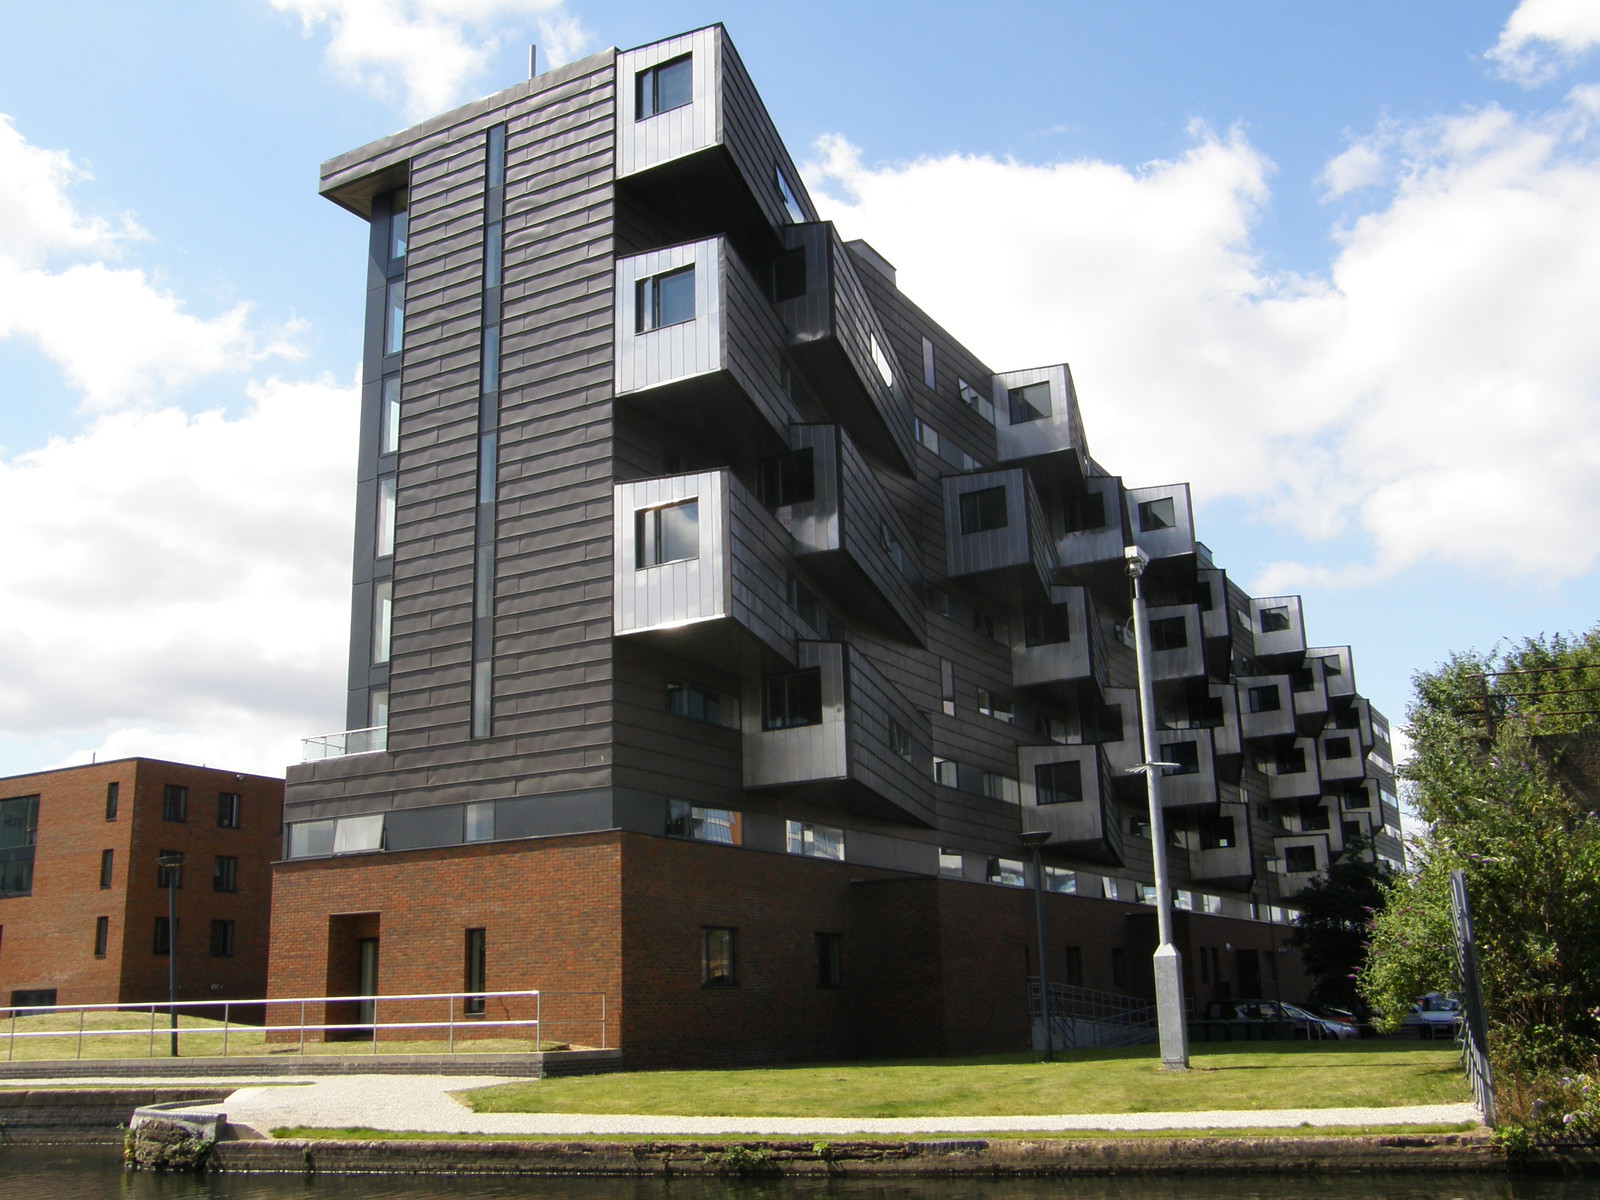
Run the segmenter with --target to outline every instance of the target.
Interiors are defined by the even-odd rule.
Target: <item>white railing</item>
[[[346,731],[302,739],[303,748],[302,761],[309,762],[332,758],[382,751],[387,748],[387,726],[377,726]]]
[[[377,1055],[381,1031],[443,1030],[448,1053],[456,1053],[457,1031],[470,1035],[489,1028],[529,1030],[525,1036],[538,1045],[548,1024],[564,1031],[573,1026],[598,1029],[598,1048],[608,1048],[608,1016],[604,992],[502,991],[193,1001],[170,1003],[13,1006],[9,1009],[6,1061],[14,1061],[19,1039],[74,1038],[76,1059],[82,1059],[85,1039],[122,1037],[147,1039],[146,1057],[155,1057],[157,1042],[221,1038],[221,1056],[227,1056],[230,1033],[293,1034],[299,1054],[304,1055],[308,1032],[320,1033],[325,1044],[328,1033],[361,1034]],[[148,1013],[149,1023],[136,1028],[99,1029],[86,1027],[86,1015],[95,1012]],[[76,1029],[18,1030],[18,1016],[77,1015]],[[599,1012],[587,1016],[546,1018],[545,1002],[589,1001]],[[443,1002],[442,1019],[379,1020],[383,1007],[419,1005],[417,1013],[401,1012],[401,1016],[424,1016],[433,1002]],[[190,1016],[205,1016],[208,1010],[221,1012],[220,1027],[171,1027],[173,1011]],[[329,1005],[356,1005],[356,1020],[329,1020]],[[515,1007],[530,1009],[532,1016],[489,1016],[489,1003],[498,1000],[503,1013]],[[268,1020],[273,1010],[287,1007],[298,1019],[276,1023]],[[245,1010],[261,1013],[261,1022],[235,1019],[235,1013]],[[403,1052],[404,1038],[383,1039],[392,1052]]]

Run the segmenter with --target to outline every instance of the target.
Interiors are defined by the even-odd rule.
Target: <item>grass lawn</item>
[[[1469,1099],[1457,1052],[1420,1043],[1387,1041],[1338,1043],[1254,1043],[1192,1048],[1189,1073],[1162,1072],[1153,1047],[1068,1052],[1045,1064],[1023,1054],[970,1059],[839,1064],[771,1069],[647,1072],[547,1079],[464,1092],[460,1096],[476,1111],[711,1116],[832,1117],[1010,1116],[1062,1114],[1385,1106],[1460,1102]]]

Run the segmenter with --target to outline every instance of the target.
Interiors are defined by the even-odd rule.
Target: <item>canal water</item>
[[[199,1177],[123,1173],[118,1150],[112,1147],[0,1146],[0,1196],[8,1200],[461,1200],[931,1200],[1590,1200],[1600,1193],[1600,1180],[1570,1177],[1489,1178],[1481,1175],[1322,1175],[1285,1177],[1227,1176],[927,1180],[877,1181],[856,1180],[750,1181],[682,1178],[673,1180],[397,1175],[211,1175]]]

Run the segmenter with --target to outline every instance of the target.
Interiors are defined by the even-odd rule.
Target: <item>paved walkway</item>
[[[851,1118],[700,1117],[563,1114],[476,1114],[450,1093],[514,1080],[491,1076],[345,1075],[284,1078],[267,1087],[253,1080],[220,1102],[191,1106],[197,1111],[224,1111],[230,1124],[252,1128],[264,1135],[280,1127],[349,1128],[464,1134],[587,1136],[640,1135],[670,1137],[738,1134],[787,1137],[864,1135],[878,1137],[1090,1130],[1145,1130],[1215,1128],[1286,1128],[1318,1126],[1437,1124],[1477,1121],[1480,1115],[1471,1103],[1401,1107],[1117,1114],[1071,1114],[1013,1117]],[[11,1086],[87,1085],[128,1086],[129,1081],[80,1079],[11,1081]],[[139,1085],[226,1086],[231,1080],[145,1078]]]

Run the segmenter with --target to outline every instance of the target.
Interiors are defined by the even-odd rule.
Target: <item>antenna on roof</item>
[[[538,74],[537,63],[537,48],[536,44],[530,44],[528,54],[528,76],[531,80]]]

